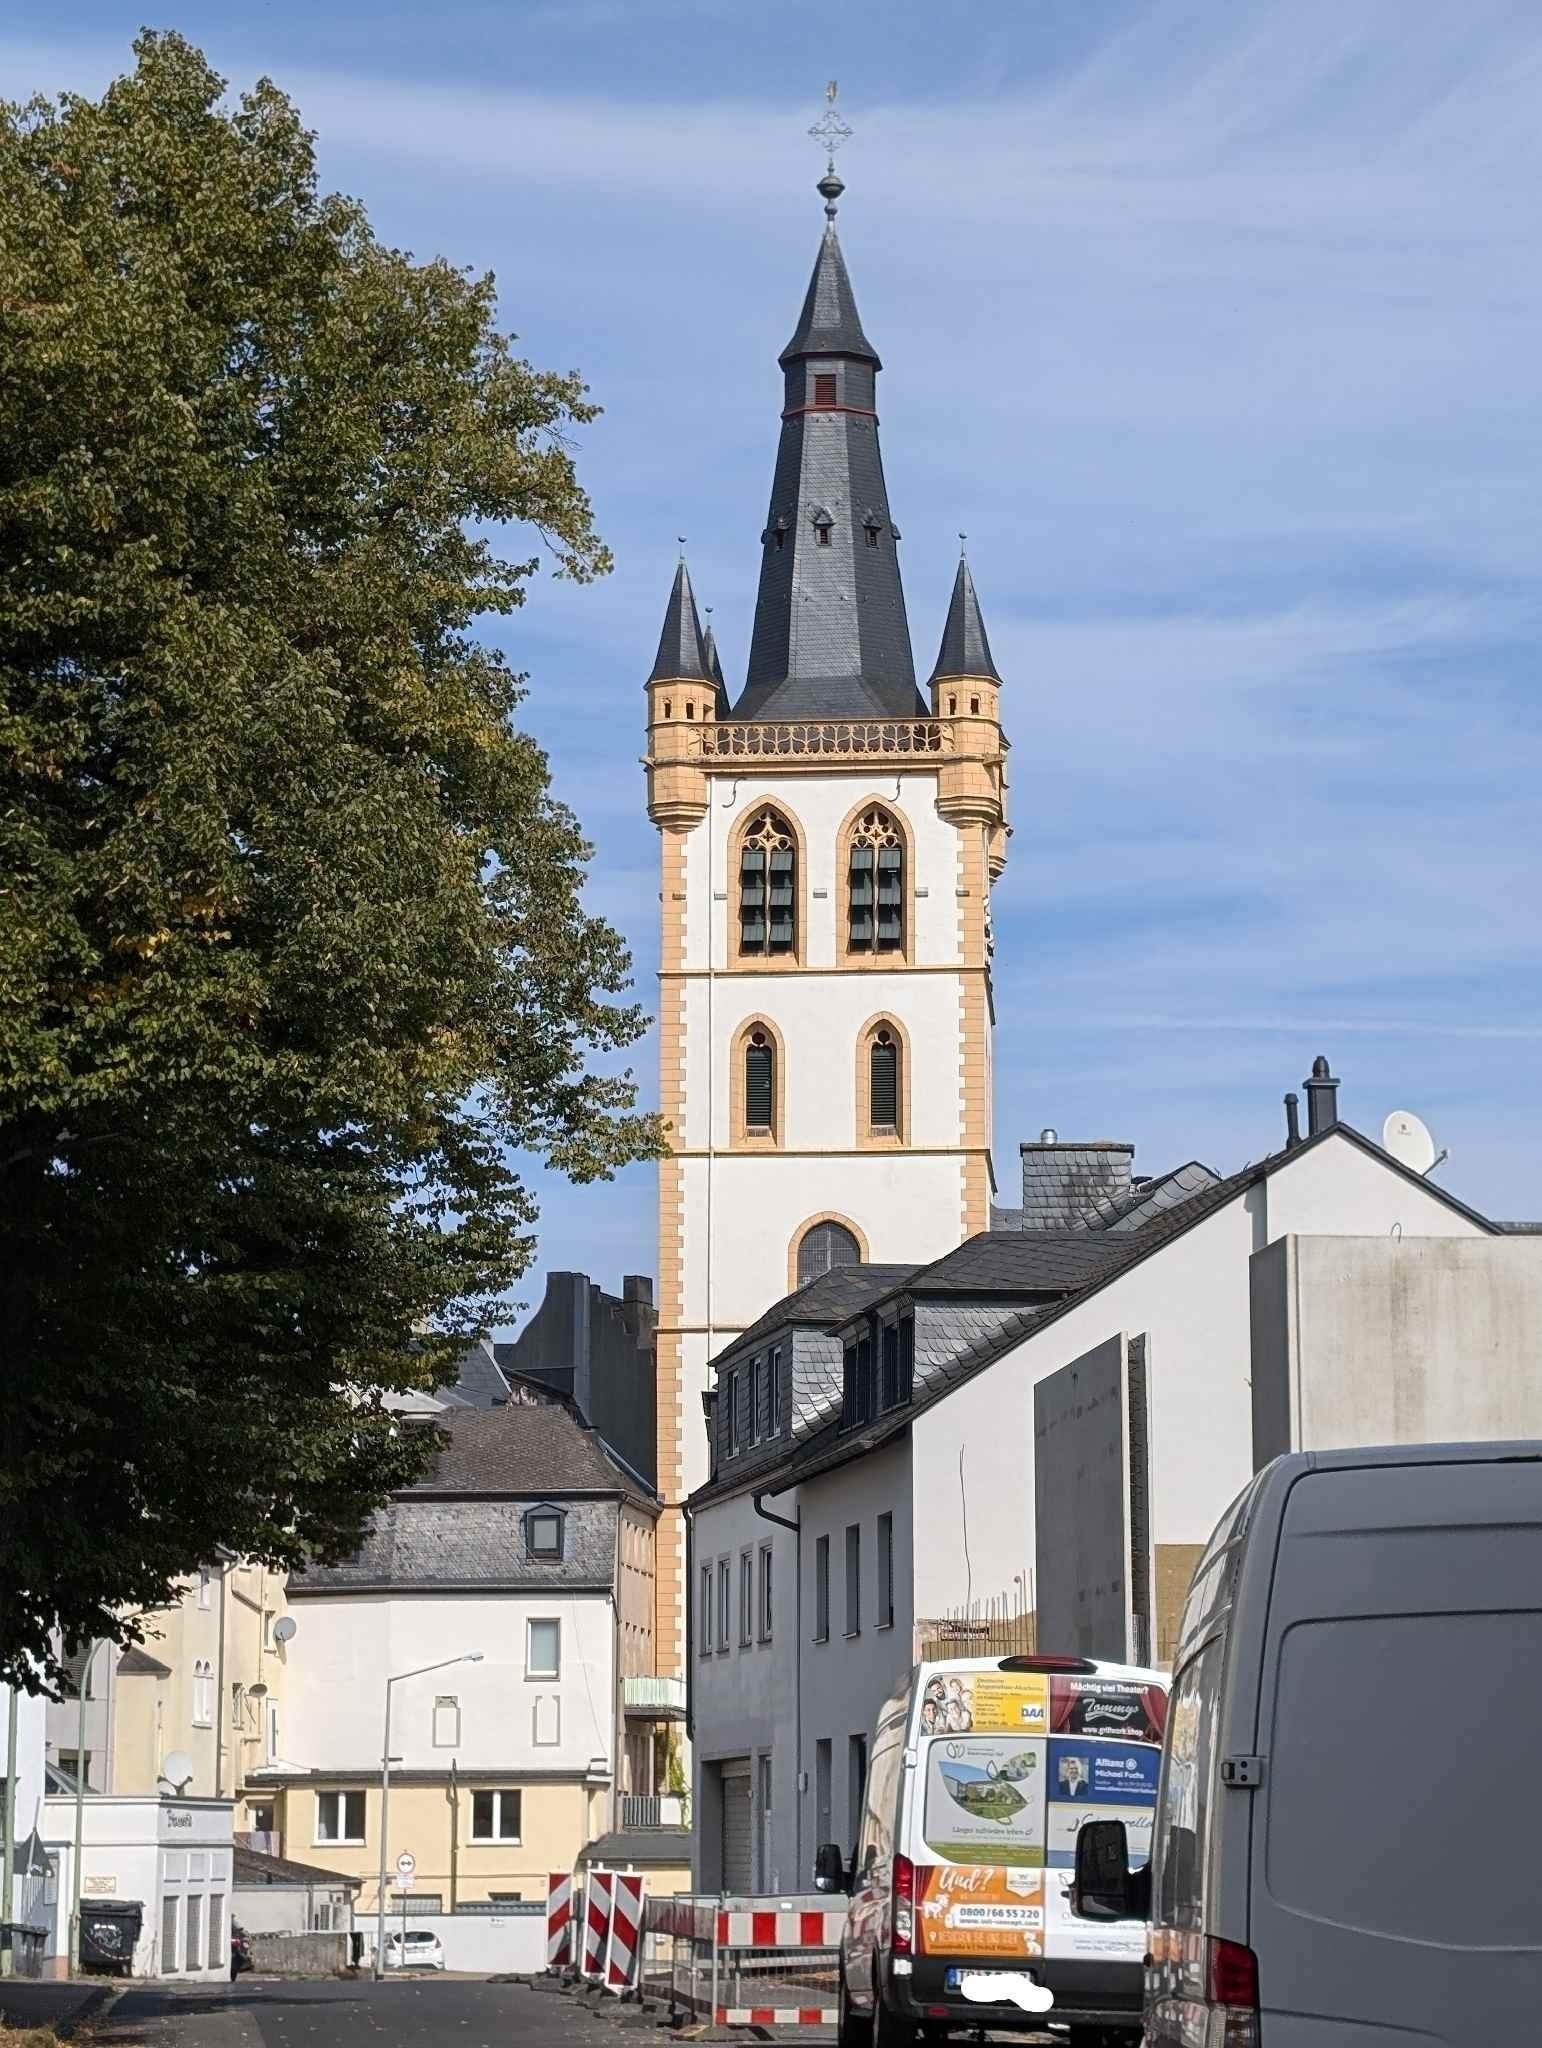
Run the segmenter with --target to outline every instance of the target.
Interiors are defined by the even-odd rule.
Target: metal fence
[[[844,1902],[833,1909],[829,1897],[755,1898],[686,1895],[649,1899],[645,1904],[640,1985],[642,1996],[668,2008],[673,2024],[689,2016],[726,2026],[807,2026],[835,2024],[839,1930],[845,1914]]]

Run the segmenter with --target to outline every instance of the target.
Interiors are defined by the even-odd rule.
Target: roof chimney
[[[1336,1125],[1339,1121],[1337,1099],[1338,1079],[1331,1076],[1327,1059],[1320,1055],[1314,1059],[1311,1074],[1304,1083],[1308,1100],[1308,1134],[1314,1137]]]
[[[1094,1213],[1128,1199],[1132,1184],[1133,1144],[1110,1141],[1061,1141],[1053,1128],[1046,1128],[1038,1141],[1020,1144],[1023,1200],[1022,1230],[1076,1231],[1087,1227]]]
[[[1288,1091],[1283,1098],[1286,1114],[1286,1149],[1293,1149],[1301,1143],[1301,1135],[1299,1119],[1299,1096],[1293,1091]]]

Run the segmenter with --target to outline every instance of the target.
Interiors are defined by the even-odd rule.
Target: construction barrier
[[[573,1961],[572,1940],[572,1912],[573,1886],[571,1874],[567,1872],[549,1873],[546,1914],[547,1928],[547,1971],[562,1971],[570,1967]]]
[[[640,1874],[615,1873],[612,1877],[612,1906],[604,1982],[607,1990],[622,1996],[636,1986],[640,1958],[645,1880]]]
[[[672,2019],[688,2014],[721,2026],[804,2027],[836,2023],[836,1976],[845,1905],[832,1906],[827,1897],[766,1899],[681,1897],[647,1899],[644,1914],[642,1985],[644,1994],[669,2005]]]
[[[612,1911],[613,1883],[610,1873],[591,1869],[587,1874],[583,1893],[584,1907],[584,1934],[580,1973],[586,1979],[602,1980],[604,1972],[604,1961],[609,1938]]]

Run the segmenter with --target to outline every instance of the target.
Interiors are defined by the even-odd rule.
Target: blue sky
[[[1542,291],[1542,13],[1525,0],[1050,0],[756,8],[738,0],[587,0],[422,7],[279,1],[168,14],[238,84],[270,72],[319,131],[325,179],[363,199],[387,239],[498,274],[506,320],[537,363],[583,369],[607,412],[585,437],[580,464],[618,568],[597,588],[543,581],[503,637],[532,684],[526,714],[598,847],[591,896],[627,933],[650,1005],[659,884],[640,771],[642,691],[680,533],[734,681],[742,670],[777,421],[776,353],[790,331],[818,239],[817,154],[804,133],[833,74],[854,127],[840,227],[866,327],[886,360],[879,404],[919,664],[932,659],[962,528],[1006,685],[1015,841],[998,898],[997,1174],[1008,1192],[1021,1136],[1133,1137],[1140,1171],[1196,1156],[1227,1170],[1279,1142],[1281,1094],[1326,1050],[1351,1120],[1374,1135],[1392,1107],[1419,1110],[1452,1153],[1442,1182],[1496,1215],[1542,1216],[1542,834],[1538,834]],[[95,88],[124,63],[143,8],[75,0],[70,10],[13,0],[0,31],[0,92]],[[541,1268],[653,1271],[653,1174],[642,1168],[601,1189],[544,1180]],[[652,1041],[636,1059],[651,1096]]]

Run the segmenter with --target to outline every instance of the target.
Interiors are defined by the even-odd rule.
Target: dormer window
[[[837,404],[837,379],[835,373],[815,373],[813,379],[814,394],[813,403],[816,408],[834,408]]]
[[[821,506],[814,509],[810,515],[815,531],[818,545],[822,547],[831,545],[833,526],[833,518],[829,510]]]
[[[870,509],[865,515],[863,524],[867,547],[877,549],[882,523],[877,513]]]
[[[565,1545],[565,1511],[555,1506],[541,1505],[527,1510],[524,1520],[526,1554],[529,1561],[539,1563],[562,1562]]]

